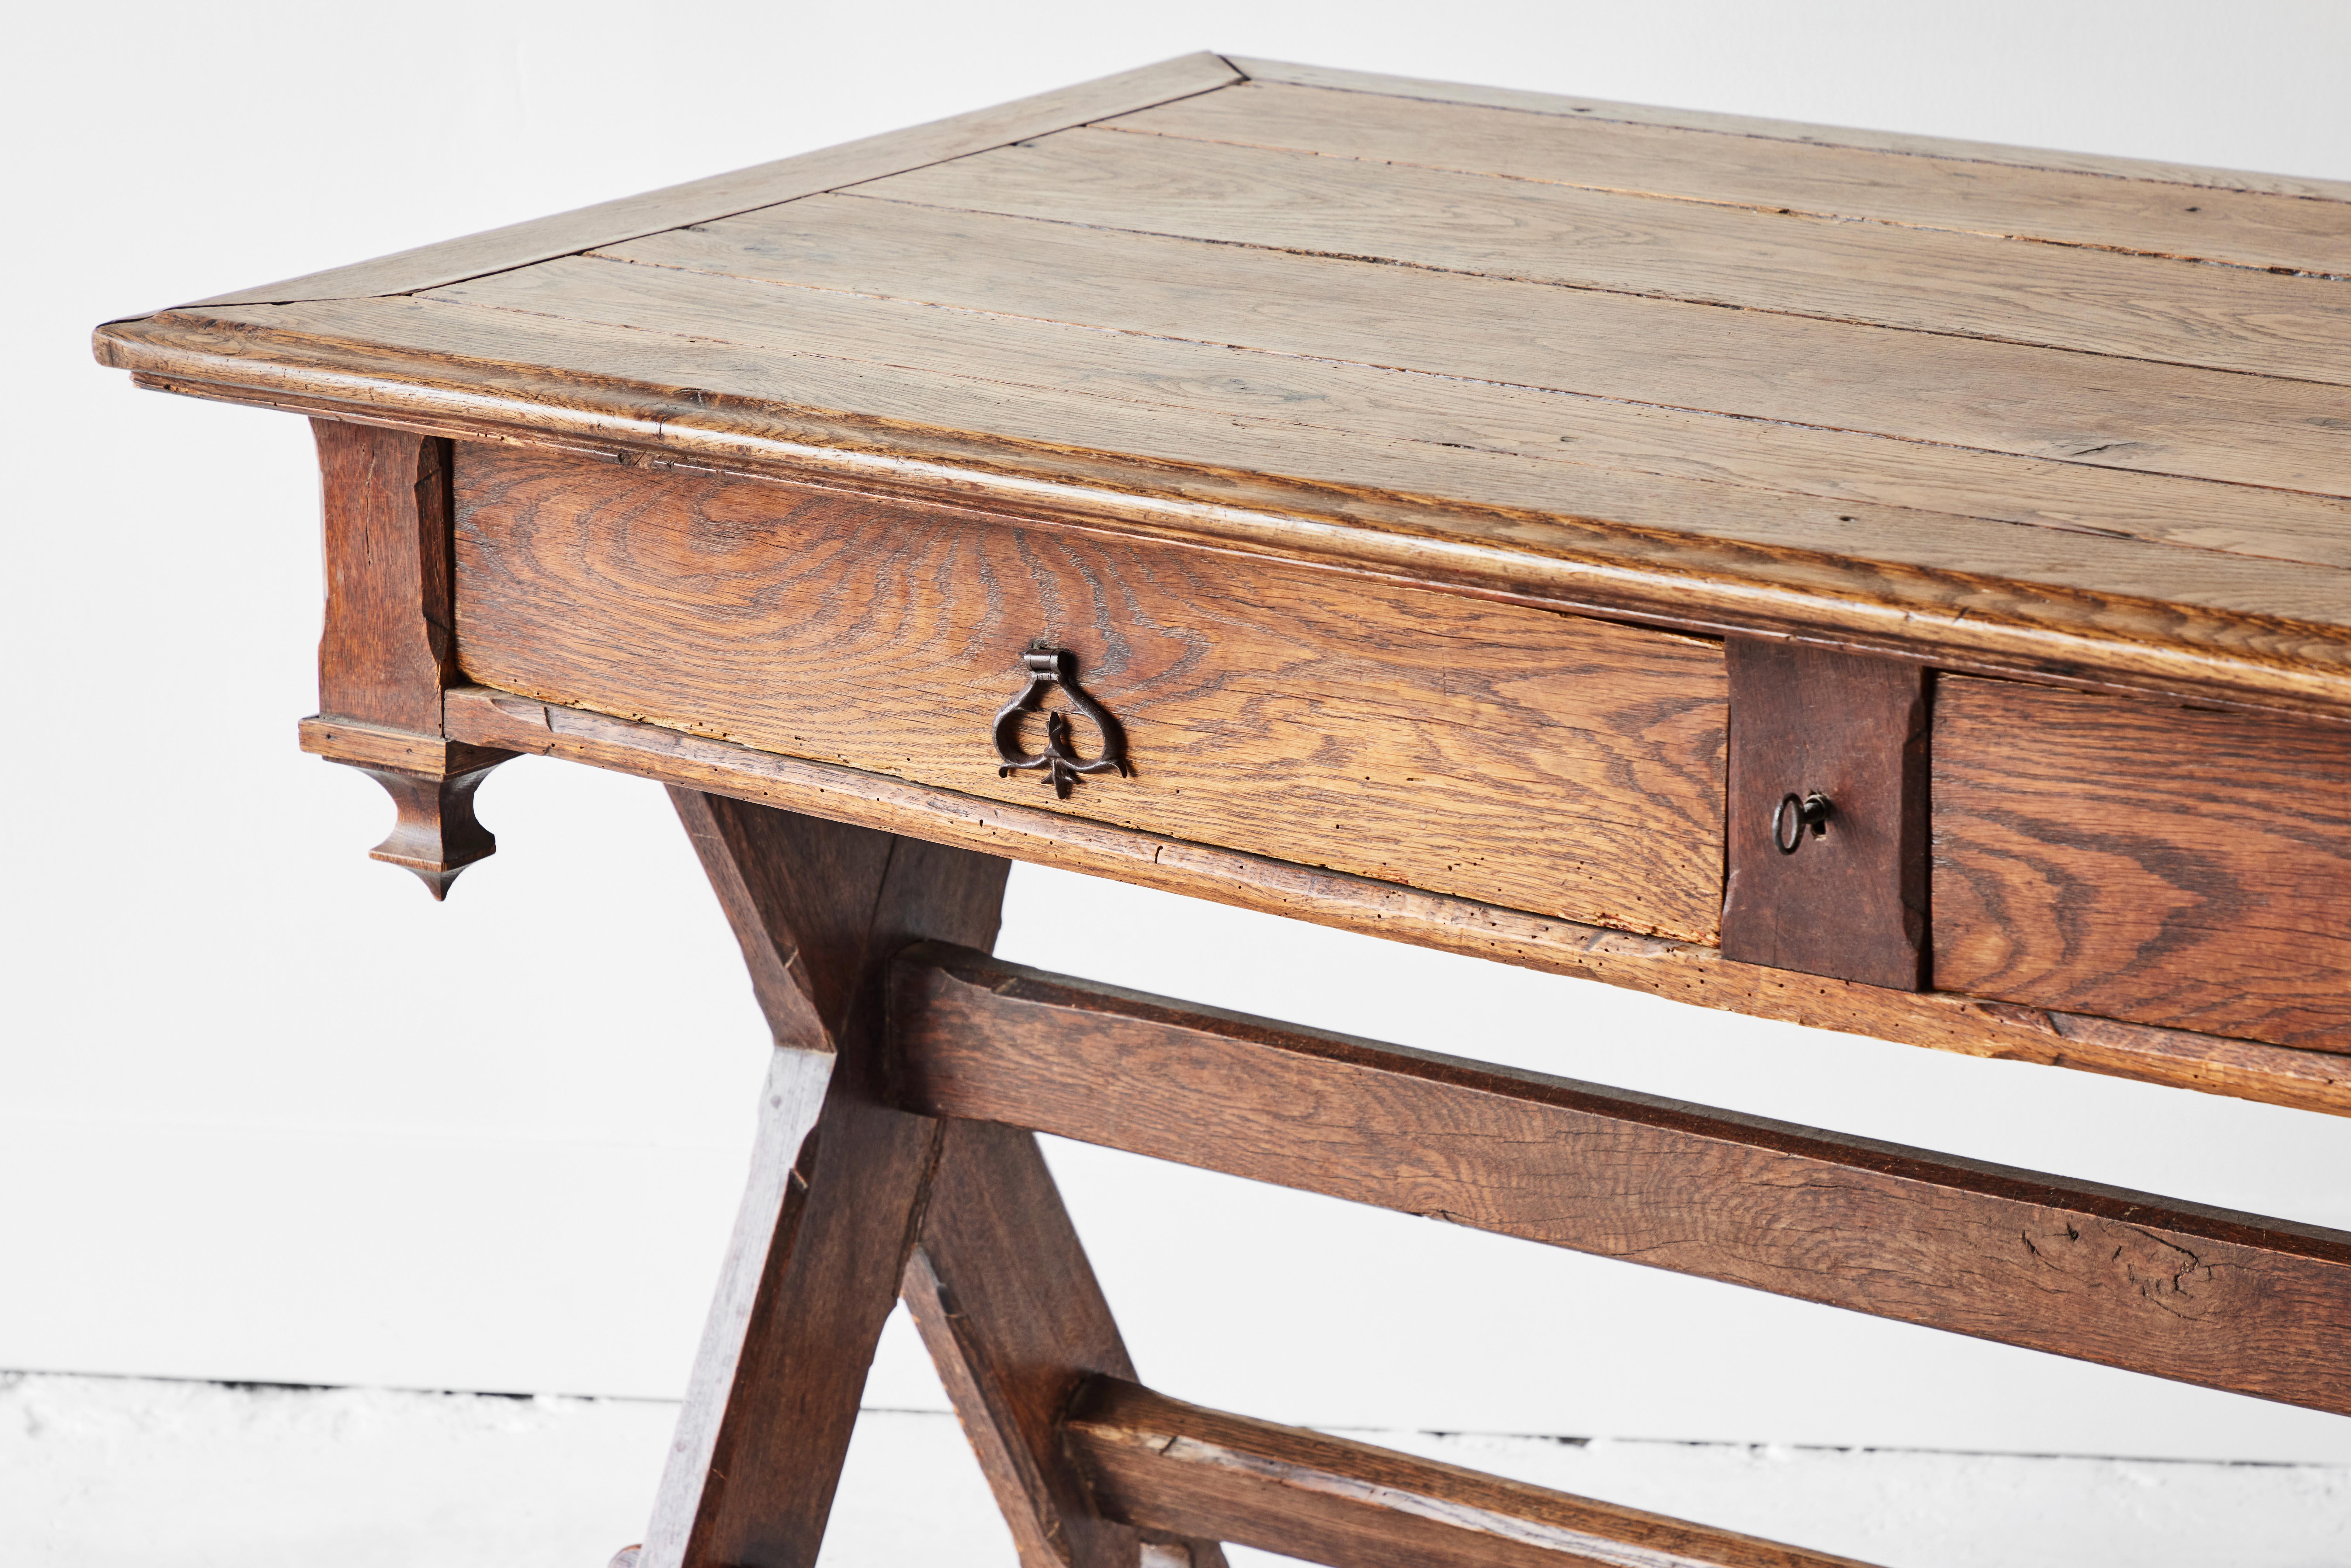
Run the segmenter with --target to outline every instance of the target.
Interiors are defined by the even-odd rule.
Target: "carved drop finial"
[[[450,886],[463,869],[496,852],[496,839],[474,816],[474,792],[497,764],[443,776],[371,767],[360,768],[385,789],[397,807],[398,818],[393,831],[370,852],[371,858],[406,868],[421,879],[436,901],[444,900]]]

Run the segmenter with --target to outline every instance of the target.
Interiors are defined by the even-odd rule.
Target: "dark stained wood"
[[[874,1047],[882,1023],[882,960],[910,939],[953,935],[983,945],[993,940],[1006,863],[994,858],[679,789],[672,796],[743,949],[754,988],[777,1040],[751,1174],[643,1551],[643,1568],[808,1568],[814,1564],[875,1341],[893,1301],[936,1153],[935,1125],[888,1104]]]
[[[1850,1561],[1495,1477],[1348,1440],[1184,1404],[1134,1384],[1106,1377],[1092,1383],[1065,1427],[1071,1446],[1092,1474],[1102,1505],[1134,1523],[1200,1531],[1338,1568],[1564,1568],[1571,1563],[1634,1568],[1863,1568]]]
[[[1080,1387],[1096,1374],[1132,1380],[1134,1366],[1031,1134],[996,1124],[945,1123],[919,1243],[909,1260],[902,1291],[1009,1525],[1024,1568],[1138,1568],[1141,1542],[1132,1527],[1102,1518],[1062,1448],[1061,1421]],[[1155,1542],[1186,1568],[1224,1568],[1223,1553],[1212,1540]]]
[[[951,118],[674,186],[210,298],[208,304],[371,297],[423,288],[678,225],[702,222],[1181,97],[1239,80],[1239,74],[1216,55],[1197,53]]]
[[[2342,1057],[1938,993],[1897,992],[1726,961],[1711,947],[1614,931],[1103,824],[1035,806],[1006,804],[474,687],[451,694],[453,732],[474,742],[581,762],[751,801],[912,834],[1395,939],[1621,986],[1678,1000],[1977,1056],[2055,1065],[2331,1113],[2351,1115],[2351,1064]]]
[[[2222,714],[1947,675],[1936,700],[1934,780],[1934,965],[1938,986],[2044,1007],[2324,1051],[2351,1049],[2351,736],[2248,715]]]
[[[989,725],[1026,684],[1019,654],[1037,637],[1073,651],[1083,686],[1122,725],[1133,777],[1084,779],[1063,808],[1102,821],[1628,929],[1710,939],[1719,910],[1722,695],[1719,644],[1197,551],[1025,527],[1008,519],[738,480],[646,473],[466,444],[460,455],[460,617],[467,673],[488,685],[1009,801],[1052,800],[1035,773],[1001,778]]]
[[[1733,638],[1725,645],[1730,695],[1726,893],[1720,946],[1725,958],[1906,990],[1924,988],[1928,927],[1928,672],[1917,665],[1796,643]],[[1828,819],[1805,828],[1799,803],[1817,794],[1830,802]]]
[[[1587,117],[1595,121],[1667,127],[1781,143],[1865,149],[1997,168],[1943,171],[1949,178],[2006,183],[2017,170],[2045,170],[2093,174],[2111,179],[2184,184],[2200,189],[2247,191],[2330,202],[2351,202],[2351,182],[2268,172],[2243,172],[2072,151],[2043,149],[1628,103],[1520,89],[1436,81],[1231,55],[1228,62],[1253,81],[1302,85],[1347,92],[1501,108],[1532,114]]]
[[[400,866],[419,877],[436,902],[444,899],[461,871],[496,852],[496,839],[475,817],[474,795],[493,766],[449,775],[424,774],[375,768],[361,768],[388,792],[398,813],[392,831],[369,852],[371,859]]]
[[[1016,388],[809,356],[761,371],[737,351],[622,329],[418,301],[360,301],[223,312],[244,319],[113,325],[102,334],[105,356],[167,391],[383,419],[387,411],[495,439],[916,492],[1293,559],[1316,560],[1701,631],[1802,633],[1976,670],[2345,713],[2351,646],[2329,623],[2351,622],[2335,572],[2083,533],[2051,548],[2039,529],[1533,460],[1502,453],[1378,441],[1255,417],[1197,416],[1050,389]],[[353,350],[331,341],[352,331],[408,345]],[[594,376],[523,366],[553,359],[596,363]],[[968,423],[1021,431],[1020,440],[967,431]],[[852,406],[887,412],[880,420],[832,412]],[[686,367],[704,386],[678,388]],[[1098,446],[1068,447],[1077,431]]]
[[[442,730],[441,695],[455,669],[450,604],[450,443],[441,438],[373,426],[312,420],[323,481],[326,614],[319,655],[321,716],[431,736]]]
[[[304,724],[304,748],[361,768],[388,792],[397,811],[395,827],[370,856],[413,872],[438,902],[465,868],[496,852],[496,839],[475,817],[474,794],[491,770],[513,753],[450,745],[443,735],[443,693],[455,674],[451,576],[451,446],[445,438],[394,429],[313,419],[322,478],[325,614],[319,657],[320,715]]]
[[[892,1038],[909,1106],[929,1114],[997,1120],[1165,1159],[1883,1316],[2339,1414],[2351,1411],[2351,1236],[1525,1072],[1177,1004],[932,946],[901,956],[893,977]]]
[[[1975,148],[1957,153],[1836,143],[1840,133],[1817,127],[1801,141],[1750,120],[1748,133],[1631,118],[1621,105],[1556,99],[1542,107],[1445,101],[1369,90],[1335,108],[1329,89],[1256,81],[1105,121],[1114,129],[1311,152],[1332,157],[1448,170],[1721,205],[2172,257],[2319,273],[2351,274],[2351,225],[2326,204],[2351,201],[2351,185],[2330,183],[2332,198],[2311,200],[2312,193],[2178,185],[2143,163],[2127,172],[2024,165],[1987,172],[1978,152],[2015,158],[2022,150]]]

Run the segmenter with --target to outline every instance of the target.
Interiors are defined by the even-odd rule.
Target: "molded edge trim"
[[[610,393],[603,406],[541,403],[460,385],[394,379],[392,361],[300,365],[170,340],[174,322],[98,329],[94,355],[150,389],[467,439],[533,445],[594,458],[890,495],[1375,574],[1436,588],[1714,636],[1789,637],[1982,675],[2254,709],[2323,722],[2351,723],[2351,646],[2339,628],[1872,560],[1856,560],[1719,538],[1673,535],[1586,517],[1531,513],[1254,476],[1219,485],[1221,501],[1165,493],[1163,470],[1138,464],[1134,488],[1112,488],[1096,476],[1015,468],[1036,455],[1013,443],[996,452],[905,450],[920,433],[841,430],[839,446],[737,428],[705,428],[710,412],[634,392]],[[1539,547],[1438,534],[1425,523],[1444,517],[1490,517],[1556,527],[1558,542]],[[1951,614],[1922,589],[1936,582],[1998,589],[2007,612]],[[2248,643],[2316,651],[2322,658],[2262,658]]]

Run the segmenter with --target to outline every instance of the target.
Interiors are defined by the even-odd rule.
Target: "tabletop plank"
[[[1251,80],[1313,86],[1360,95],[1392,96],[1512,109],[1534,113],[1587,116],[1595,120],[1671,127],[1787,142],[1867,149],[2002,166],[2079,172],[2112,177],[2351,202],[2351,182],[2275,173],[2225,170],[2178,162],[2036,148],[1656,106],[1648,106],[1522,89],[1445,82],[1231,55],[1225,57]],[[1337,113],[1360,112],[1353,106]]]
[[[1198,53],[914,127],[258,287],[212,297],[199,304],[218,305],[379,296],[423,288],[685,224],[701,222],[987,148],[1238,81],[1240,76],[1218,56]]]
[[[1342,256],[1370,256],[1503,277],[2344,384],[2351,380],[2351,282],[1994,237],[1698,203],[1158,135],[1132,149],[1111,129],[1090,129],[1040,139],[1012,152],[1071,197],[1129,226]],[[2351,251],[2351,204],[2342,208],[2346,251]]]
[[[969,310],[941,310],[909,302],[709,275],[568,258],[432,291],[423,298],[746,345],[1050,388],[1426,443],[1447,449],[1505,452],[1545,464],[1644,469],[1643,462],[1604,459],[1581,434],[1587,412],[1603,411],[1622,422],[1621,406],[1540,389],[1447,376],[1410,374],[1353,362],[1320,361],[1135,333],[1110,336],[1063,323]],[[2246,554],[2297,556],[2314,564],[2351,566],[2351,507],[2328,500],[2303,530],[2269,529]],[[2208,507],[2234,507],[2244,491],[2199,485]],[[1720,482],[1729,476],[1702,470],[1692,476]],[[2192,538],[2162,542],[2205,548]]]
[[[974,361],[935,349],[924,365],[895,364],[875,354],[850,355],[764,342],[756,309],[736,293],[700,307],[682,290],[664,295],[660,330],[441,300],[324,301],[218,311],[218,319],[342,337],[416,355],[505,356],[514,378],[559,360],[582,378],[612,377],[836,413],[846,423],[878,420],[958,434],[1057,475],[1106,476],[1143,460],[1234,470],[1568,517],[1606,517],[1634,528],[1959,572],[1996,559],[2010,577],[2241,612],[2257,608],[2327,624],[2351,624],[2351,575],[2329,569],[1950,516],[1740,491],[1698,482],[1670,481],[1507,451],[1482,451],[1355,427],[1370,419],[1322,426],[1252,411],[1238,423],[1228,397],[1190,402],[1164,381],[1149,401],[1101,394],[1117,382],[1098,350],[1091,359],[1099,386],[1077,388],[976,373]],[[1540,523],[1509,528],[1462,516],[1441,526],[1533,545],[1548,530]],[[903,450],[936,451],[934,441],[909,429],[893,442]]]
[[[1446,369],[1683,407],[1872,431],[1988,450],[2351,496],[2351,398],[2336,387],[1764,312],[1571,287],[1506,286],[1490,277],[1418,277],[1421,266],[1476,272],[1492,250],[1458,244],[1443,214],[1382,224],[1365,208],[1335,224],[1315,204],[1316,179],[1282,185],[1272,170],[1259,172],[1265,185],[1213,183],[1213,148],[1179,147],[1203,166],[1154,182],[1135,148],[1150,142],[1108,131],[1081,131],[870,183],[858,191],[895,199],[1216,242],[1353,259],[1378,314],[1366,314],[1353,358],[1394,364],[1389,322],[1416,297],[1434,308],[1429,321],[1459,344]],[[1538,361],[1510,373],[1481,367],[1510,360]],[[1526,256],[1543,250],[1541,235],[1528,235]],[[1479,298],[1468,292],[1479,285],[1504,292]]]
[[[399,299],[243,308],[107,331],[110,363],[175,377],[189,390],[258,378],[266,397],[352,402],[407,419],[478,415],[542,434],[656,444],[686,458],[773,462],[804,474],[842,463],[863,482],[899,477],[907,462],[990,471],[1016,505],[1053,499],[1019,492],[1019,479],[1088,487],[1069,499],[1099,522],[1130,517],[1154,531],[1527,592],[1570,606],[1614,605],[1678,626],[1786,623],[1835,629],[1871,646],[1914,647],[1948,664],[2067,675],[2126,674],[2171,688],[2256,692],[2321,706],[2337,702],[2351,646],[2322,626],[2351,622],[2351,601],[2335,570],[1940,515],[1876,509],[1220,414],[1173,417],[1165,406],[762,350],[435,301]]]
[[[1498,410],[1528,387],[1554,392],[1587,357],[1561,332],[1525,343],[1530,313],[1545,303],[1519,286],[1423,275],[1391,277],[1351,263],[835,194],[625,243],[595,253],[619,259],[821,287],[1350,363],[1364,361],[1369,334],[1378,334],[1378,361],[1448,374],[1448,397],[1490,392]],[[2338,497],[2188,479],[2043,456],[2017,456],[1855,430],[1704,413],[1591,391],[1553,402],[1524,446],[1517,415],[1482,421],[1475,444],[1550,449],[1602,465],[2154,539],[2312,562],[2351,563],[2351,503]]]
[[[2252,191],[2188,189],[2152,179],[2032,167],[1991,168],[1980,161],[1937,157],[1563,113],[1367,94],[1338,99],[1327,89],[1254,82],[1102,122],[1118,129],[1700,202],[2085,246],[2325,274],[2351,274],[2351,185],[2333,202]]]

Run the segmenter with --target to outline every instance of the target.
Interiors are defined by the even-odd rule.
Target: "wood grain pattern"
[[[323,482],[326,612],[319,652],[320,709],[325,716],[430,736],[442,730],[441,694],[455,669],[451,623],[449,441],[406,432],[313,420]]]
[[[877,1057],[883,959],[913,938],[950,934],[982,946],[994,940],[1006,863],[995,858],[678,789],[672,796],[735,932],[776,1041],[749,1179],[641,1555],[641,1568],[812,1568],[875,1343],[894,1299],[935,1156],[935,1127],[887,1103]]]
[[[702,222],[1008,142],[1238,81],[1239,75],[1217,56],[1198,53],[919,126],[651,192],[208,298],[205,305],[369,297],[408,292],[686,224]]]
[[[2199,185],[2187,190],[2158,178],[2021,166],[1989,171],[1978,158],[1936,156],[1631,120],[1593,107],[1551,111],[1365,93],[1335,106],[1329,89],[1255,82],[1102,122],[1120,129],[1707,203],[2149,255],[2318,273],[2351,274],[2351,184],[2334,200]]]
[[[1627,628],[1197,552],[1028,528],[1006,520],[723,479],[651,475],[470,445],[460,461],[460,615],[466,670],[485,685],[1010,801],[1040,797],[1033,775],[1000,779],[988,722],[1025,685],[1019,654],[1036,637],[1075,652],[1083,685],[1123,725],[1134,778],[1087,780],[1067,807],[1092,818],[1635,930],[1708,938],[1719,914],[1722,695],[1719,646]]]
[[[1139,151],[1108,130],[1074,131],[930,172],[926,188],[970,178],[999,202],[1005,163],[1023,164],[1022,182],[1051,183],[1109,225],[1316,254],[1390,258],[1422,267],[1539,283],[2340,384],[2351,376],[2351,283],[2037,243],[1698,203],[1170,136],[1145,137]],[[2343,210],[2345,267],[2351,270],[2351,205]],[[901,187],[888,182],[857,189],[883,196]],[[1046,216],[1024,195],[1015,210]]]
[[[1458,280],[1436,277],[1396,284],[1404,311],[1379,298],[1370,269],[1246,249],[832,196],[611,247],[598,256],[638,264],[598,277],[580,261],[479,281],[434,295],[603,320],[664,321],[682,332],[868,361],[931,365],[1034,385],[1081,382],[1090,391],[1573,464],[1607,467],[2335,565],[2351,565],[2351,501],[1933,444],[1855,431],[1708,414],[1559,389],[1588,360],[1533,351],[1499,329],[1512,296],[1495,284],[1444,298]],[[731,290],[683,271],[804,285],[787,292]],[[952,311],[896,309],[875,295],[955,308]],[[1109,328],[1131,336],[1112,340],[1071,328]]]
[[[1994,528],[1948,515],[1873,513],[1866,506],[1758,495],[1480,452],[1332,435],[1238,416],[1184,423],[1159,408],[805,357],[761,371],[733,353],[634,331],[422,302],[365,301],[235,310],[246,322],[175,320],[107,329],[104,352],[168,391],[459,430],[495,439],[903,489],[1286,558],[1319,560],[1698,630],[1826,633],[1857,649],[1929,656],[1944,665],[2334,712],[2351,703],[2351,646],[2324,622],[2346,618],[2346,596],[2313,569],[2163,550],[2085,533],[2046,547],[2034,529]],[[594,374],[526,369],[552,356],[601,366]],[[980,435],[946,422],[977,412],[998,429]],[[356,350],[337,340],[353,332],[405,345]],[[1091,431],[1105,446],[1071,448],[1071,431]],[[2018,576],[1985,575],[1988,559]]]
[[[1778,142],[1856,148],[2001,166],[1991,177],[2006,178],[2007,169],[2037,169],[2078,172],[2111,178],[2273,193],[2323,201],[2351,202],[2351,183],[2278,173],[2234,171],[2080,152],[2033,148],[1644,105],[1518,89],[1443,82],[1230,55],[1228,61],[1253,81],[1305,85],[1352,93],[1402,97],[1510,109],[1532,114],[1575,115],[1620,123],[1665,126]]]
[[[1934,765],[1934,964],[1938,985],[2045,1007],[2320,1050],[2351,1052],[2351,737],[2259,717],[2137,704],[1961,677],[1944,677],[1938,695]]]
[[[892,1032],[908,1104],[928,1114],[995,1119],[1136,1153],[1924,1325],[2322,1410],[2351,1414],[2351,1235],[1998,1166],[1166,1001],[933,946],[903,954],[893,974]]]
[[[1907,991],[1924,988],[1928,951],[1928,672],[1920,666],[1793,643],[1734,638],[1725,645],[1730,694],[1726,895],[1720,945],[1725,957]],[[1807,831],[1787,806],[1818,793],[1830,802],[1829,819]]]
[[[1514,335],[1527,350],[1540,340],[1574,371],[1569,389],[1712,412],[1780,419],[2116,467],[2351,496],[2351,431],[2342,430],[2344,394],[2333,387],[1877,327],[1572,288],[1546,287],[1510,296],[1526,301]],[[1153,149],[1153,140],[1083,129],[857,186],[865,194],[1052,221],[1167,234],[1207,241],[1497,277],[1541,273],[1560,233],[1488,211],[1504,190],[1525,204],[1566,198],[1552,188],[1429,175],[1468,187],[1413,207],[1386,194],[1386,183],[1406,172],[1379,169],[1380,191],[1346,198],[1348,164],[1191,143]],[[1395,309],[1405,291],[1393,266],[1379,269]],[[1669,274],[1670,246],[1646,265]]]
[[[1125,1381],[1103,1377],[1091,1385],[1065,1427],[1072,1448],[1092,1471],[1103,1503],[1134,1522],[1206,1531],[1249,1544],[1341,1568],[1562,1568],[1571,1563],[1616,1568],[1863,1568],[1853,1562],[1517,1482],[1313,1432],[1184,1404]]]
[[[1140,1568],[1141,1542],[1134,1528],[1102,1516],[1062,1447],[1061,1420],[1081,1386],[1096,1375],[1132,1380],[1134,1366],[1033,1136],[993,1123],[945,1123],[919,1241],[908,1262],[902,1292],[1011,1530],[1023,1568]],[[1154,1542],[1186,1568],[1225,1568],[1216,1542],[1178,1538]]]
[[[1938,993],[1905,993],[1729,962],[1713,948],[1617,932],[1089,821],[1060,811],[989,800],[477,688],[463,688],[450,696],[452,732],[472,741],[580,762],[830,819],[852,821],[1393,939],[1635,988],[1673,999],[1975,1056],[2075,1069],[2334,1114],[2351,1114],[2351,1063],[2339,1056]]]

